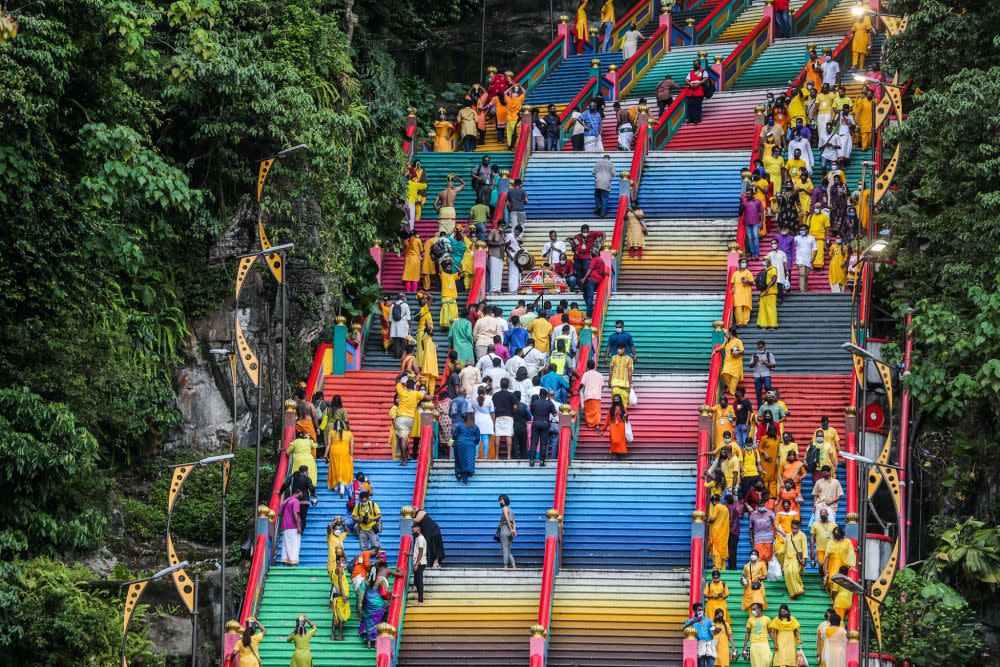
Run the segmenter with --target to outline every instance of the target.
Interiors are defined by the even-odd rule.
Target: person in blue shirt
[[[526,346],[530,337],[529,332],[520,325],[520,318],[516,315],[510,317],[510,322],[511,326],[504,335],[503,343],[511,355],[516,354],[518,350]]]
[[[591,101],[586,111],[580,115],[578,121],[584,125],[584,137],[585,151],[592,152],[600,152],[604,150],[601,132],[601,126],[604,118],[598,113],[596,102]]]
[[[683,624],[683,628],[693,627],[697,630],[696,638],[698,645],[697,653],[698,659],[698,667],[714,667],[715,661],[717,657],[715,635],[721,632],[721,628],[715,627],[712,619],[705,616],[703,603],[695,603],[692,608],[694,615]]]
[[[622,319],[615,322],[615,332],[608,337],[608,344],[605,353],[605,361],[607,362],[610,358],[612,350],[616,350],[620,347],[624,348],[626,353],[632,357],[634,362],[638,359],[636,349],[632,335],[628,332],[624,330],[624,323]]]
[[[553,396],[553,400],[558,403],[563,403],[567,402],[570,385],[568,380],[565,375],[561,374],[555,364],[550,364],[548,368],[548,372],[541,378],[540,385],[544,388]]]

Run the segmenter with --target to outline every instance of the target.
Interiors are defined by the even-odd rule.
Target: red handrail
[[[263,534],[257,536],[246,590],[240,614],[240,622],[245,625],[248,618],[252,616],[263,585],[263,579],[271,553],[267,546],[267,535]],[[276,514],[281,501],[280,490],[288,470],[289,458],[285,450],[294,435],[294,415],[290,420],[286,411],[283,427],[282,444],[269,503],[270,510]],[[323,359],[327,349],[332,348],[331,344],[322,344],[317,347],[312,367],[306,386],[306,396],[310,398],[317,385],[323,366]]]
[[[402,574],[394,579],[391,602],[386,621],[397,630],[396,637],[379,637],[376,648],[377,652],[376,667],[390,667],[393,663],[393,658],[401,631],[401,624],[410,577],[412,542],[412,534],[403,532],[400,536],[400,541],[396,567]],[[421,428],[421,438],[412,498],[412,508],[419,508],[424,505],[430,465],[430,453],[433,446],[433,419],[429,419]]]
[[[649,0],[639,0],[639,2],[623,15],[614,25],[612,34],[618,31],[629,23],[634,15],[643,9],[643,6],[651,4]]]
[[[523,128],[523,120],[518,135],[514,158],[510,173],[509,181],[511,186],[516,178],[522,178],[527,162],[528,147],[531,141],[531,127]],[[505,192],[498,195],[497,203],[494,210],[492,221],[494,225],[499,224],[503,219],[503,212],[506,205],[507,193]],[[470,298],[473,292],[470,289]]]

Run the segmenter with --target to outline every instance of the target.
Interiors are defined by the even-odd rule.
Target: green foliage
[[[897,661],[908,660],[922,667],[960,667],[984,664],[979,654],[983,647],[981,626],[970,622],[971,613],[965,600],[957,591],[943,583],[926,581],[910,568],[898,572],[889,596],[881,611],[884,652],[894,656]]]
[[[922,572],[928,579],[962,585],[963,590],[978,590],[981,596],[990,596],[1000,582],[1000,527],[988,525],[984,522],[971,519],[959,522],[941,533],[936,551],[924,562]]]
[[[34,667],[60,667],[71,665],[100,667],[119,664],[122,612],[118,591],[109,592],[90,587],[85,583],[93,577],[85,568],[68,566],[48,559],[6,562],[0,566],[0,647],[6,664],[30,665]],[[164,664],[162,658],[155,656],[145,631],[145,607],[140,605],[131,623],[126,654],[130,664],[152,667]]]
[[[103,484],[97,470],[98,444],[88,431],[78,426],[73,415],[64,405],[49,403],[25,388],[0,390],[0,556],[5,557],[87,549],[95,544],[105,524],[104,513],[99,506]]]
[[[894,183],[899,188],[889,199],[881,221],[892,229],[900,249],[887,277],[894,281],[891,298],[896,308],[914,307],[913,332],[921,348],[907,382],[919,407],[938,419],[953,423],[960,418],[972,434],[982,427],[995,427],[1000,419],[995,400],[1000,392],[1000,346],[996,333],[1000,328],[1000,253],[1000,171],[1000,66],[1000,43],[995,38],[1000,12],[996,4],[931,0],[895,0],[890,11],[909,15],[908,30],[888,41],[888,64],[914,76],[914,82],[927,90],[913,99],[906,122],[886,133],[891,143],[901,142],[901,165]]]

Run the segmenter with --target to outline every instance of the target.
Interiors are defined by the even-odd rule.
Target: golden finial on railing
[[[694,26],[696,22],[694,18],[686,18],[685,22],[687,26]]]
[[[568,24],[570,17],[567,15],[560,15],[559,18],[559,22],[562,24]]]
[[[615,64],[613,63],[608,65],[608,72],[616,72],[618,68],[619,67]]]
[[[533,637],[540,638],[545,638],[548,633],[545,627],[541,625],[536,623],[530,627],[530,632]]]
[[[601,64],[601,63],[600,59],[595,58],[591,60],[591,66],[594,68],[599,68]]]

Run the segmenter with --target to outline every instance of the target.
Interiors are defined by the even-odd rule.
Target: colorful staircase
[[[755,124],[754,107],[765,102],[759,91],[717,92],[703,107],[702,123],[696,124],[685,124],[680,127],[667,144],[665,150],[672,151],[716,149],[735,150],[748,150],[753,147],[757,129]]]
[[[612,52],[604,53],[587,53],[579,55],[573,54],[563,60],[552,72],[547,75],[535,89],[528,94],[527,101],[528,105],[537,105],[553,103],[567,104],[578,94],[591,77],[593,59],[600,59],[600,72],[606,72],[608,65],[622,66],[623,60],[621,52]]]
[[[836,47],[844,35],[821,37],[810,35],[780,40],[769,46],[732,86],[733,90],[769,89],[773,92],[781,91],[787,88],[789,81],[796,78],[809,59],[808,44],[816,44],[818,53],[822,53],[823,49]],[[764,95],[760,97],[762,104]]]
[[[845,423],[845,410],[850,404],[851,375],[845,373],[818,375],[786,373],[782,372],[772,375],[772,388],[779,389],[779,397],[788,405],[789,413],[785,422],[785,432],[791,433],[801,446],[803,455],[816,429],[820,428],[820,419],[824,416],[829,417],[831,426],[839,432],[842,442],[846,436]],[[745,389],[747,398],[757,407],[754,383],[749,370],[741,385]]]
[[[681,664],[682,623],[687,617],[687,592],[690,576],[685,572],[618,570],[618,563],[610,563],[597,570],[562,569],[556,577],[554,592],[551,629],[548,647],[548,664],[552,667],[616,667],[623,664],[632,667],[658,667]]]
[[[720,290],[726,270],[727,245],[732,239],[736,220],[660,220],[647,218],[645,222],[648,230],[645,247],[642,258],[631,258],[627,246],[623,251],[618,289],[623,292],[711,292]]]
[[[628,409],[635,440],[628,445],[627,461],[692,461],[696,451],[698,408],[703,403],[707,381],[706,375],[663,374],[635,374],[633,378],[633,386],[640,403]],[[599,434],[582,423],[576,450],[576,459],[607,460],[611,458],[609,451],[609,436],[605,433]],[[611,404],[611,391],[605,386],[602,402],[602,424]]]
[[[469,210],[475,202],[475,192],[472,187],[471,173],[481,162],[484,156],[489,155],[491,164],[496,164],[500,170],[510,170],[513,160],[513,153],[509,151],[487,153],[481,152],[466,153],[462,152],[421,152],[414,156],[414,160],[420,160],[426,170],[428,203],[423,210],[422,219],[437,221],[438,215],[432,205],[438,193],[446,187],[448,173],[453,174],[465,180],[468,186],[459,193],[455,206],[457,219],[467,219]]]
[[[660,570],[685,568],[689,561],[689,549],[685,539],[690,534],[690,515],[695,502],[689,491],[694,485],[695,467],[690,458],[688,462],[631,463],[576,461],[569,469],[564,527],[563,566],[571,569]],[[627,489],[641,489],[641,493],[626,493]]]
[[[693,219],[706,218],[733,218],[737,215],[739,198],[741,191],[741,171],[750,161],[750,151],[725,151],[673,152],[653,151],[646,159],[643,176],[638,193],[638,199],[640,206],[649,218]]]
[[[529,467],[526,463],[478,462],[476,474],[465,487],[455,479],[452,465],[447,461],[436,461],[428,479],[426,510],[440,526],[445,543],[446,557],[443,570],[428,570],[425,604],[417,604],[414,593],[410,593],[400,649],[399,665],[524,665],[528,650],[526,634],[537,613],[540,571],[544,547],[545,512],[551,505],[555,466]],[[519,570],[502,571],[500,545],[492,540],[501,513],[497,497],[507,493],[516,516],[518,535],[513,544],[513,554]]]
[[[528,221],[538,218],[565,218],[580,223],[599,219],[595,214],[593,167],[598,160],[602,160],[605,152],[541,152],[533,154],[528,164],[524,179],[526,189],[529,193],[529,201],[526,207]],[[616,177],[612,179],[606,223],[613,225],[618,203],[620,178]],[[632,157],[631,153],[608,151],[618,173],[629,170]]]
[[[365,349],[362,364],[364,370],[400,371],[400,360],[384,348],[381,336],[380,320],[376,317],[373,321],[371,332],[366,340]],[[436,345],[440,371],[447,356],[450,345],[448,338],[448,332],[440,326],[439,316],[441,304],[440,290],[430,290],[426,292],[434,297],[430,307],[434,321],[434,328],[432,337]],[[416,293],[407,293],[406,297],[411,313],[410,337],[415,339],[416,335],[420,309]],[[432,286],[436,286],[436,280],[432,280]]]
[[[299,567],[272,566],[267,575],[266,584],[257,617],[269,632],[258,648],[262,664],[287,664],[294,646],[285,640],[293,629],[298,615],[305,614],[322,628],[311,642],[314,663],[350,667],[367,667],[375,664],[375,650],[366,648],[357,633],[359,615],[352,600],[352,616],[347,625],[345,642],[330,640],[331,614],[329,607],[330,581],[326,570],[327,558],[326,527],[333,516],[346,514],[343,500],[326,488],[326,464],[319,461],[318,506],[310,509],[301,547]],[[384,514],[382,544],[393,563],[399,542],[398,520],[401,507],[411,502],[415,469],[413,465],[403,468],[391,461],[355,460],[355,470],[365,472],[373,483],[376,501]],[[360,551],[356,538],[350,536],[345,543],[345,553],[350,560]]]
[[[710,355],[712,344],[712,323],[721,310],[723,294],[714,294],[615,294],[608,307],[602,341],[606,341],[614,331],[615,320],[623,320],[626,331],[632,334],[637,350],[638,360],[635,366],[637,373],[689,373],[703,371]],[[608,368],[603,358],[599,368]]]
[[[628,91],[628,98],[635,99],[646,96],[650,101],[651,105],[655,107],[655,93],[656,87],[668,73],[677,85],[683,86],[687,74],[691,71],[692,63],[702,51],[708,52],[710,64],[716,56],[727,57],[737,45],[737,42],[720,41],[716,43],[691,46],[673,47]]]
[[[794,293],[778,307],[778,328],[774,330],[762,330],[755,326],[757,307],[756,298],[750,325],[739,329],[740,338],[744,341],[747,350],[751,352],[757,340],[765,340],[768,348],[775,356],[779,373],[819,374],[850,373],[851,356],[840,348],[843,343],[850,340],[851,304],[850,294]],[[750,353],[744,356],[749,364]]]
[[[392,424],[388,414],[393,404],[397,373],[383,370],[348,371],[344,376],[325,376],[323,387],[324,399],[329,401],[334,395],[339,395],[348,414],[354,439],[355,459],[387,459],[392,457],[388,442],[388,434]]]

